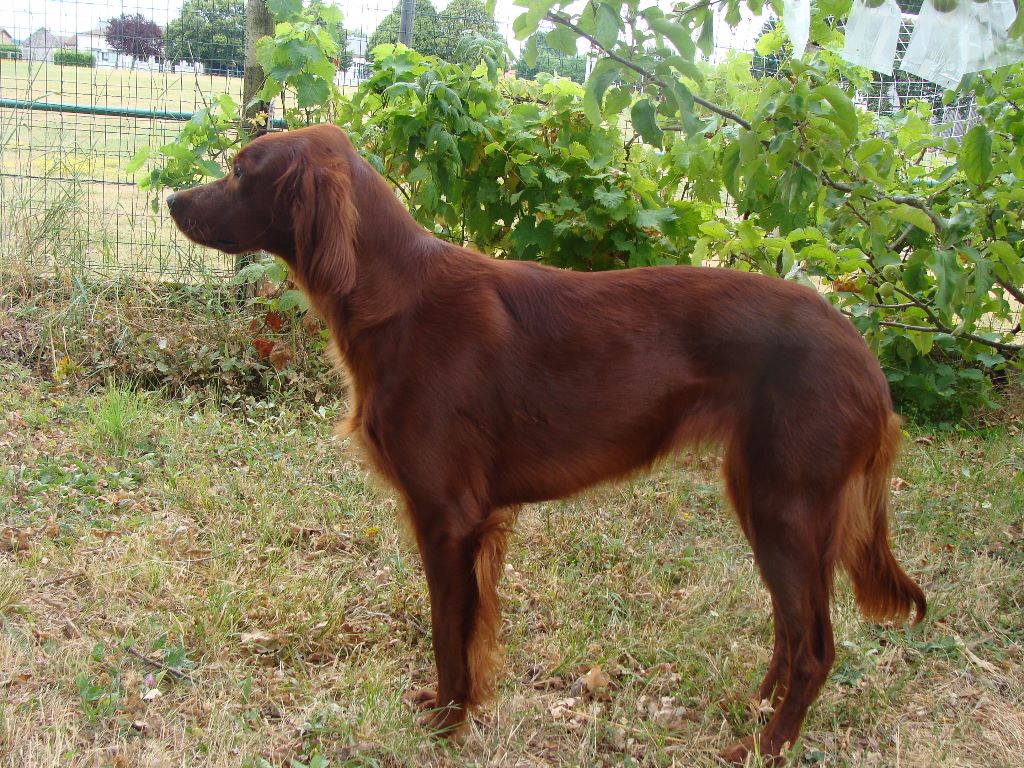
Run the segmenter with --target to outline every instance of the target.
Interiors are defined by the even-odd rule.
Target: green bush
[[[95,68],[95,56],[91,53],[73,50],[59,50],[54,52],[53,61],[54,64],[65,66],[77,66]]]
[[[22,56],[21,47],[15,44],[0,44],[0,59],[20,59]]]

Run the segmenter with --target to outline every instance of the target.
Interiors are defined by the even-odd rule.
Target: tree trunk
[[[266,0],[247,0],[246,6],[242,118],[239,124],[239,139],[243,144],[267,132],[270,126],[269,103],[261,101],[254,101],[256,95],[262,87],[265,79],[265,74],[256,58],[256,43],[261,37],[274,35],[274,21],[266,5]],[[253,262],[253,254],[241,254],[235,257],[235,268],[236,272]]]
[[[266,0],[247,0],[246,10],[245,42],[243,80],[243,119],[240,125],[240,139],[244,142],[265,133],[269,127],[268,103],[262,102],[252,102],[264,83],[265,75],[256,58],[256,43],[261,37],[274,35],[274,22],[266,4]]]

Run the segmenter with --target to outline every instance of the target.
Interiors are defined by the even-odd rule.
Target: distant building
[[[46,28],[41,28],[28,37],[22,45],[22,58],[30,60],[52,62],[54,51],[75,47],[74,38],[69,39],[53,34]]]
[[[76,35],[76,47],[79,51],[93,53],[97,67],[119,67],[119,58],[128,58],[120,55],[110,46],[106,39],[106,24],[102,23],[94,29],[85,32],[81,32]]]
[[[115,51],[107,40],[107,24],[102,22],[92,30],[78,33],[75,37],[75,46],[79,51],[93,53],[97,67],[108,67],[132,69],[143,71],[159,71],[166,67],[161,61],[152,56],[144,60],[137,60],[131,56]]]
[[[0,28],[0,45],[7,45],[14,44],[14,41],[12,37],[5,28]]]
[[[365,34],[349,32],[347,39],[347,49],[352,55],[352,62],[348,68],[337,73],[335,79],[336,84],[340,86],[356,86],[371,76],[372,72],[371,65],[367,57],[367,46],[368,38]]]

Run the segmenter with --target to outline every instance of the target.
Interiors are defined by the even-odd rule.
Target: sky
[[[0,0],[0,28],[5,28],[16,40],[22,40],[41,27],[45,27],[55,34],[65,36],[94,29],[100,22],[125,13],[139,13],[162,26],[177,17],[184,0]],[[382,18],[398,4],[400,0],[335,0],[335,4],[343,9],[346,28],[370,34]],[[744,23],[735,31],[729,30],[719,23],[716,35],[719,40],[728,39],[737,47],[749,49],[762,23],[760,19],[744,19]],[[511,28],[513,20],[524,10],[513,4],[513,0],[497,0],[495,16],[500,28],[506,35],[513,50],[518,51],[522,45],[512,37]],[[433,0],[434,6],[440,10],[447,5],[448,0]]]
[[[0,0],[0,27],[4,28],[17,39],[22,39],[41,27],[45,27],[55,34],[67,35],[92,29],[101,21],[127,13],[140,13],[162,26],[178,15],[184,0]],[[336,0],[335,4],[343,9],[347,28],[357,30],[361,28],[369,34],[400,0]],[[504,28],[510,29],[512,21],[521,10],[513,6],[511,0],[498,0],[496,17]],[[447,4],[444,0],[434,0],[435,7],[442,7]]]

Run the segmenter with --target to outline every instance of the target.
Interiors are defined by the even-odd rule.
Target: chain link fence
[[[241,101],[245,0],[37,0],[20,6],[0,6],[0,265],[23,264],[42,271],[68,267],[105,275],[131,274],[188,282],[222,276],[232,270],[234,261],[188,243],[174,228],[160,205],[139,188],[123,169],[138,149],[147,145],[154,149],[173,140],[184,121],[213,97],[226,91]],[[502,38],[515,45],[510,26],[518,10],[509,2],[499,2],[495,19],[483,14],[482,0],[452,0],[440,11],[427,0],[417,0],[412,44],[423,52],[453,58],[459,36],[467,31]],[[336,80],[342,87],[355,87],[370,74],[369,52],[377,43],[397,37],[401,0],[341,1],[347,50]],[[940,88],[898,72],[890,78],[880,76],[861,100],[865,108],[885,113],[899,108],[907,99],[924,98],[959,126],[970,120],[970,105],[943,105]],[[733,50],[753,51],[758,38],[774,27],[771,19],[763,27],[756,21],[737,31],[719,24],[716,59]],[[589,62],[587,56],[567,57],[541,44],[538,66],[582,82]],[[751,67],[756,76],[773,76],[779,69],[778,57],[753,55]],[[900,50],[905,50],[914,18],[908,15]],[[533,76],[521,60],[515,64],[522,76]]]

